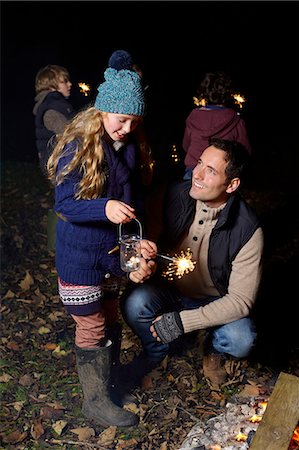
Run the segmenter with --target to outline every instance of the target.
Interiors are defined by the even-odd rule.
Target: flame
[[[81,83],[78,83],[78,85],[80,88],[80,92],[84,94],[84,96],[88,96],[90,92],[90,85],[87,84],[83,82],[79,82]]]
[[[297,425],[294,431],[289,447],[290,450],[294,449],[295,450],[298,448],[299,442],[299,425]]]
[[[253,423],[257,423],[261,422],[262,418],[263,415],[267,407],[267,402],[259,402],[258,404],[259,410],[259,414],[255,414],[248,420]]]
[[[193,271],[195,267],[196,262],[191,260],[193,255],[189,247],[186,252],[182,251],[179,256],[176,253],[173,258],[173,261],[169,263],[167,269],[162,275],[170,280],[173,280],[175,276],[180,279],[183,275]]]
[[[248,436],[245,434],[241,432],[239,432],[235,438],[235,440],[237,440],[239,442],[243,441],[244,442],[246,441]]]
[[[253,423],[258,423],[262,420],[262,416],[255,414],[254,413],[254,416],[253,416],[248,420]]]

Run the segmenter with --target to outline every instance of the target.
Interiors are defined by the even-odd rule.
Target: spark
[[[189,247],[185,253],[182,249],[179,255],[175,254],[174,257],[165,257],[163,258],[171,260],[166,270],[162,274],[163,277],[168,278],[171,282],[176,276],[179,280],[184,275],[189,273],[193,271],[195,267],[196,261],[192,261],[192,253]]]
[[[236,93],[231,95],[233,96],[235,102],[240,108],[240,110],[243,106],[243,102],[244,104],[246,100],[245,97],[239,94]]]
[[[84,94],[84,96],[88,96],[90,92],[90,86],[87,84],[83,82],[79,82],[81,83],[78,83],[78,85],[80,88],[80,92]]]

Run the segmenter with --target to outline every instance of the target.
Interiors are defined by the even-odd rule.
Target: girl
[[[85,416],[106,427],[111,425],[126,426],[134,425],[139,421],[136,415],[117,406],[111,401],[107,384],[110,376],[113,344],[107,329],[116,319],[116,308],[112,299],[118,291],[119,282],[124,274],[119,267],[119,254],[109,252],[117,245],[117,224],[126,224],[136,217],[142,208],[138,146],[134,138],[133,133],[140,123],[145,112],[144,95],[140,77],[135,71],[116,65],[105,70],[105,81],[98,87],[98,94],[94,106],[79,113],[65,129],[56,146],[48,162],[49,178],[55,183],[56,201],[55,210],[61,219],[58,222],[56,232],[56,264],[60,297],[67,310],[72,316],[76,324],[75,344],[78,372],[84,396],[82,412]],[[142,254],[144,259],[139,270],[129,275],[132,281],[141,282],[150,276],[154,264],[148,260],[155,256],[157,250],[154,242],[142,240]]]

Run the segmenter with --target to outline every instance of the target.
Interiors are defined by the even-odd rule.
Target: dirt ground
[[[195,423],[200,420],[207,420],[223,411],[227,402],[246,392],[255,395],[269,396],[281,371],[299,376],[298,308],[298,216],[293,214],[298,204],[298,190],[283,191],[283,178],[267,177],[255,187],[244,190],[244,195],[260,216],[265,233],[265,269],[259,296],[254,313],[258,327],[259,337],[256,348],[249,359],[239,361],[227,360],[228,381],[217,389],[209,384],[202,374],[201,334],[193,336],[145,379],[143,387],[134,392],[140,401],[136,412],[140,417],[140,426],[130,429],[95,427],[81,416],[82,391],[77,376],[73,346],[74,324],[64,311],[57,294],[55,263],[55,254],[47,250],[47,212],[53,205],[53,193],[35,164],[20,162],[6,162],[2,164],[1,225],[1,335],[0,340],[1,362],[0,379],[1,401],[1,426],[0,435],[1,449],[37,450],[42,449],[82,449],[177,450]],[[123,324],[122,362],[130,361],[141,348],[137,337]]]

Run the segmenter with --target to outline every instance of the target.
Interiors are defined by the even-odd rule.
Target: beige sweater
[[[224,296],[206,306],[191,310],[183,310],[180,314],[185,332],[189,332],[231,322],[248,316],[255,301],[261,277],[263,245],[264,245],[262,228],[258,228],[252,237],[238,253],[232,264],[232,270],[229,281],[228,293]],[[187,236],[180,245],[179,249],[185,250],[189,247],[193,254],[193,260],[197,262],[194,271],[174,281],[180,292],[186,297],[199,298],[220,295],[213,284],[209,273],[207,261],[209,239],[212,230],[215,225],[221,210],[225,205],[219,208],[209,208],[202,201],[197,201],[196,214]]]

